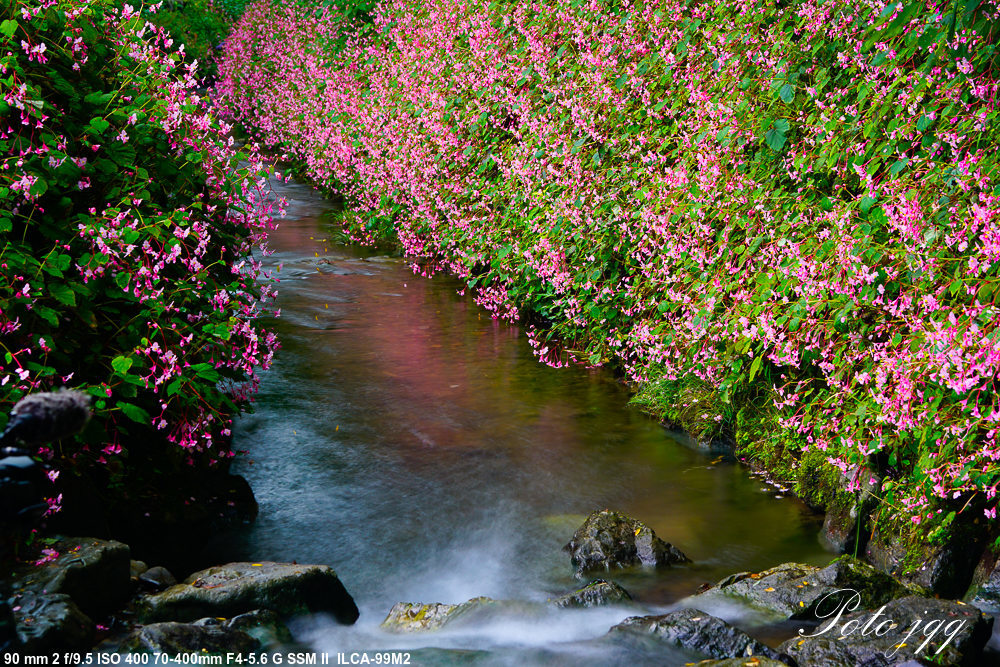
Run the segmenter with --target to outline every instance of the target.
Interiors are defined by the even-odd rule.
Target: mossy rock
[[[699,655],[719,659],[756,656],[778,659],[778,653],[725,621],[697,609],[683,609],[662,615],[654,616],[631,617],[611,628],[605,640],[615,642],[638,643],[647,646],[654,644],[665,644],[674,646]]]
[[[896,597],[913,594],[915,589],[906,586],[858,559],[848,556],[842,556],[823,568],[799,563],[787,563],[756,573],[746,572],[730,575],[705,592],[690,598],[696,605],[699,598],[722,596],[741,600],[752,607],[769,612],[780,618],[817,619],[817,609],[822,606],[821,613],[826,609],[836,605],[839,598],[857,592],[865,606],[884,604]]]
[[[549,604],[561,608],[585,608],[617,604],[625,604],[632,601],[631,595],[617,583],[599,579],[588,584],[583,588],[568,594],[548,600]]]
[[[142,598],[137,606],[137,615],[140,622],[173,621],[190,621],[204,617],[232,617],[259,609],[269,609],[283,616],[329,611],[340,623],[351,624],[357,620],[359,613],[356,605],[332,569],[325,565],[305,565],[269,562],[257,563],[232,563],[207,569],[191,575],[184,583],[173,586],[161,593]]]
[[[394,605],[381,625],[384,630],[395,633],[410,633],[436,631],[448,626],[486,622],[499,617],[511,617],[520,619],[533,616],[539,616],[545,611],[542,604],[510,600],[497,600],[489,597],[481,596],[456,605],[437,603],[424,604],[420,603],[399,602]]]
[[[909,596],[894,600],[885,605],[870,605],[875,611],[864,611],[841,615],[831,615],[829,621],[810,633],[817,636],[792,638],[782,644],[778,649],[791,657],[802,667],[854,667],[858,665],[893,665],[919,659],[932,660],[935,665],[975,666],[981,664],[982,651],[991,635],[993,620],[974,607],[954,601]],[[924,635],[922,628],[935,621],[933,630]]]
[[[202,655],[221,655],[230,653],[245,654],[258,650],[261,644],[248,634],[240,630],[222,625],[201,625],[193,623],[163,622],[147,625],[136,629],[123,643],[118,650],[122,653],[133,654],[160,654],[173,655],[191,653]]]
[[[571,554],[571,561],[578,575],[596,571],[607,571],[635,566],[660,567],[669,567],[674,564],[691,562],[689,558],[673,545],[662,540],[645,524],[629,516],[608,510],[603,510],[592,513],[564,548]]]

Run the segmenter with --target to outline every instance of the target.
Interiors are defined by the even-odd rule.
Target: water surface
[[[249,479],[260,503],[259,520],[217,548],[220,558],[326,563],[334,567],[362,610],[358,624],[343,628],[324,616],[305,619],[294,628],[302,642],[329,653],[396,648],[415,651],[416,664],[463,662],[514,664],[549,663],[670,662],[638,652],[624,653],[593,641],[626,616],[663,612],[702,585],[737,571],[763,569],[789,560],[823,565],[831,558],[817,544],[818,520],[793,499],[782,499],[736,464],[718,464],[627,404],[628,392],[607,371],[578,367],[552,369],[537,362],[519,329],[490,319],[449,277],[415,277],[401,260],[330,242],[336,232],[327,214],[333,207],[306,185],[275,185],[290,200],[289,213],[272,236],[268,266],[280,266],[279,319],[272,323],[283,344],[272,369],[264,374],[255,412],[236,426],[235,447],[249,451],[234,468]],[[579,588],[563,546],[591,511],[607,507],[639,518],[686,553],[696,564],[657,572],[632,572],[614,576],[638,602],[633,608],[554,612],[434,634],[400,637],[380,631],[379,624],[396,601],[458,603],[477,596],[538,601]],[[736,608],[717,612],[744,622]]]

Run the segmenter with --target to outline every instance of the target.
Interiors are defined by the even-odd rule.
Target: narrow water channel
[[[674,663],[662,656],[625,656],[594,641],[627,616],[663,612],[702,585],[734,572],[761,569],[789,560],[823,565],[831,558],[817,544],[818,521],[794,500],[780,498],[736,464],[715,464],[627,404],[628,392],[605,371],[575,367],[554,370],[537,362],[519,329],[491,319],[447,277],[417,278],[401,261],[370,250],[331,244],[330,204],[306,185],[274,185],[289,201],[289,213],[272,236],[269,266],[280,265],[278,330],[283,346],[263,380],[254,413],[237,423],[236,447],[248,451],[234,470],[248,477],[261,506],[258,521],[217,547],[218,558],[326,563],[334,567],[362,610],[357,625],[345,628],[322,616],[303,619],[294,629],[300,642],[327,653],[396,649],[413,652],[414,664],[542,664]],[[692,558],[695,564],[655,573],[635,572],[613,577],[635,597],[635,607],[561,611],[434,634],[397,636],[378,627],[397,601],[458,603],[477,596],[538,602],[579,588],[563,546],[591,511],[610,507],[642,520]]]

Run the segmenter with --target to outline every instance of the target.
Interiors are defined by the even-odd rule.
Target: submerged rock
[[[33,592],[26,592],[20,596],[12,607],[15,620],[20,652],[37,655],[54,651],[74,651],[87,650],[92,646],[94,637],[94,622],[82,612],[71,598],[64,594],[37,594]]]
[[[189,621],[204,617],[232,617],[258,609],[270,609],[281,615],[320,612],[330,612],[340,623],[351,624],[357,620],[359,613],[355,603],[338,578],[333,569],[325,565],[303,565],[268,562],[256,563],[232,563],[207,569],[192,575],[184,583],[173,586],[161,593],[143,598],[137,606],[137,617],[141,622],[172,621]]]
[[[594,571],[606,571],[638,565],[657,567],[668,567],[673,564],[691,562],[682,552],[656,536],[652,529],[636,519],[608,510],[593,512],[577,531],[565,548],[571,555],[572,564],[577,570],[578,575]]]
[[[817,608],[830,609],[837,607],[840,600],[857,593],[860,597],[862,605],[877,607],[894,598],[914,592],[891,577],[850,556],[842,556],[823,568],[797,563],[785,563],[758,573],[745,572],[731,575],[706,591],[691,598],[696,605],[698,598],[718,596],[737,598],[750,605],[784,618],[817,618]]]
[[[774,659],[779,659],[779,653],[721,619],[696,609],[683,609],[659,616],[632,617],[611,628],[607,637],[612,641],[621,641],[651,643],[666,643],[700,655],[719,659],[758,656]]]
[[[632,597],[626,590],[616,583],[599,579],[588,584],[583,588],[571,593],[548,600],[549,604],[562,608],[577,607],[591,607],[615,604],[623,604],[632,601]]]
[[[120,652],[129,654],[148,653],[174,655],[180,653],[214,654],[239,653],[249,653],[260,649],[260,643],[248,634],[240,630],[222,625],[200,625],[195,623],[161,622],[140,627],[131,634],[119,648]]]
[[[980,664],[982,651],[991,634],[993,620],[974,607],[959,602],[910,596],[892,601],[871,611],[830,616],[828,621],[805,635],[788,640],[779,647],[802,667],[854,667],[859,664],[874,667],[903,664],[911,660],[931,660],[933,664],[971,666]]]

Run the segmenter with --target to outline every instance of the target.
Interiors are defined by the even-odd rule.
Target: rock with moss
[[[874,531],[866,549],[865,558],[878,569],[915,585],[925,588],[942,597],[957,598],[964,595],[972,580],[976,566],[986,546],[986,532],[954,524],[945,544],[929,544],[923,535],[914,530],[904,533],[896,532],[885,526]]]
[[[395,633],[408,633],[436,631],[448,626],[487,621],[502,616],[520,619],[540,615],[544,609],[542,605],[528,602],[509,600],[498,600],[487,597],[478,597],[456,605],[436,603],[425,604],[421,603],[400,602],[394,605],[381,625],[384,630]]]
[[[982,652],[991,635],[993,620],[974,607],[955,601],[909,596],[875,607],[871,610],[830,616],[828,621],[812,631],[784,642],[778,649],[797,661],[799,667],[841,667],[899,665],[908,661],[927,660],[937,665],[973,666],[982,664]]]
[[[195,623],[161,622],[142,626],[131,633],[118,649],[119,652],[129,654],[162,654],[173,655],[187,653],[222,655],[233,653],[245,654],[259,650],[261,646],[259,642],[247,633],[241,630],[223,625],[204,625]]]
[[[549,604],[562,608],[582,608],[618,604],[625,604],[632,601],[631,595],[617,583],[599,579],[588,584],[584,587],[571,593],[548,600]]]
[[[787,563],[756,573],[743,572],[727,577],[708,590],[691,598],[696,605],[699,598],[721,596],[738,599],[755,608],[772,613],[779,618],[817,618],[817,608],[836,606],[841,599],[857,593],[865,606],[878,606],[896,597],[910,594],[915,591],[862,561],[849,556],[842,556],[823,568],[797,563]]]
[[[1000,612],[1000,557],[991,550],[987,550],[984,554],[976,568],[971,585],[964,599],[981,609],[994,614]]]
[[[696,609],[683,609],[662,615],[654,616],[631,617],[610,629],[607,641],[637,643],[647,646],[654,644],[668,644],[705,657],[720,659],[755,656],[778,659],[779,653],[721,619]]]
[[[661,539],[645,524],[629,516],[608,510],[592,513],[564,548],[571,554],[571,560],[579,575],[596,571],[607,571],[635,566],[668,567],[674,564],[691,562],[689,558],[678,549]]]
[[[67,594],[42,594],[29,591],[19,595],[12,605],[20,653],[38,655],[54,651],[76,651],[87,650],[93,645],[94,635],[94,622],[84,614]]]
[[[355,603],[340,581],[333,569],[325,565],[305,565],[269,562],[256,563],[232,563],[197,572],[182,583],[171,587],[161,593],[142,598],[137,605],[137,618],[144,623],[162,621],[190,621],[204,617],[232,617],[258,609],[269,609],[283,616],[319,612],[329,612],[342,624],[353,624],[360,614]]]

